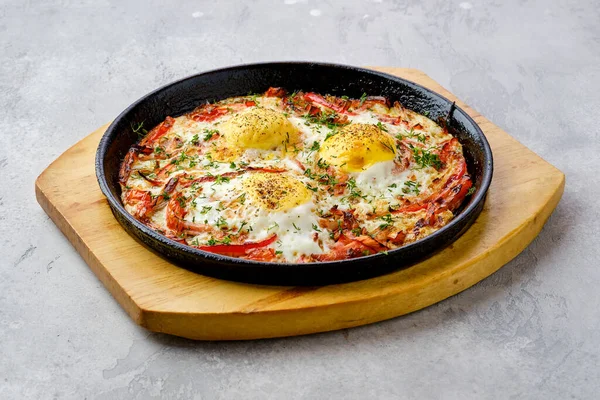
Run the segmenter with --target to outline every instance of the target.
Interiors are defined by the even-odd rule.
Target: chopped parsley
[[[207,141],[211,139],[214,135],[220,133],[218,132],[220,131],[216,130],[205,129],[204,131],[205,135],[203,138],[204,141]]]
[[[134,125],[132,122],[131,127],[133,133],[137,134],[138,138],[140,139],[144,137],[148,132],[147,130],[143,128],[144,122],[144,121]]]
[[[396,135],[397,140],[401,140],[405,137],[409,138],[414,139],[422,143],[426,143],[427,136],[423,133],[419,134],[414,132],[414,128],[411,128],[411,130],[406,132],[404,135],[400,134]]]
[[[316,187],[311,186],[310,184],[306,184],[306,188],[314,192],[317,192],[318,190],[318,188]]]
[[[349,124],[346,122],[339,122],[339,115],[334,111],[328,113],[326,112],[322,112],[317,115],[306,114],[302,116],[306,119],[305,125],[309,126],[311,124],[315,124],[324,125],[331,129],[335,129],[336,127],[343,126]]]
[[[203,206],[200,212],[200,214],[205,214],[209,212],[212,208],[212,206]]]
[[[248,225],[248,222],[244,221],[242,221],[242,222],[239,229],[238,228],[238,233],[240,233],[244,227]],[[249,231],[247,232],[252,231],[252,229],[249,225],[247,229],[245,230]]]
[[[219,185],[223,183],[228,183],[230,180],[230,178],[221,175],[217,175],[214,182],[212,186]]]
[[[180,196],[175,199],[179,202],[179,205],[183,208],[184,208],[186,204],[186,200],[187,200],[184,196]]]
[[[317,165],[319,168],[326,169],[329,167],[329,163],[328,165],[322,158],[319,158]]]
[[[331,137],[337,134],[338,133],[337,130],[333,129],[331,132],[327,133],[326,137],[325,137],[324,141],[326,141]]]
[[[443,164],[440,159],[438,155],[430,152],[429,150],[421,149],[417,147],[410,145],[411,150],[412,150],[415,161],[419,166],[421,168],[429,167],[433,167],[437,169],[441,168]]]
[[[182,162],[189,158],[185,153],[186,152],[182,152],[179,157],[178,159],[178,163],[181,162]]]
[[[376,125],[379,129],[383,131],[388,132],[388,128],[384,125],[380,122],[382,121],[378,121]]]
[[[313,222],[312,226],[313,230],[317,231],[318,232],[322,232],[321,228],[320,230],[319,227],[315,224]]]
[[[394,220],[391,214],[387,214],[379,218],[384,221],[379,227],[379,229],[383,230],[389,227],[393,224]]]
[[[401,189],[404,194],[408,194],[413,193],[417,195],[420,194],[420,185],[418,182],[414,181],[407,181],[404,183],[405,187]]]
[[[237,199],[240,203],[240,204],[244,205],[246,200],[246,193],[243,193],[237,197]]]
[[[395,154],[395,150],[394,147],[384,141],[381,141],[381,143],[385,148],[389,150],[393,153]]]
[[[256,93],[252,94],[253,93],[249,93],[248,96],[249,96],[251,101],[252,101],[257,105],[259,105],[258,99],[261,95]]]
[[[360,100],[359,98],[360,102],[359,105],[362,106],[366,100],[367,98],[367,94],[365,93],[363,93],[360,98]]]
[[[308,168],[304,171],[304,175],[310,178],[311,179],[316,179],[316,175],[312,173],[311,169],[309,168]]]
[[[227,221],[221,216],[215,221],[215,225],[219,228],[222,229],[227,227]]]
[[[390,204],[388,207],[388,211],[393,212],[394,212],[400,209],[400,204]]]
[[[350,192],[349,196],[351,199],[356,198],[361,198],[366,199],[366,195],[365,197],[358,188],[357,189],[355,178],[350,178],[346,183],[346,185]]]
[[[335,178],[335,176],[331,175],[326,173],[319,176],[319,182],[326,185],[333,186],[337,184],[338,182]]]
[[[220,244],[228,245],[231,243],[232,239],[230,235],[228,235],[223,238],[224,239],[218,240],[211,236],[211,238],[207,241],[207,245],[212,246]]]
[[[212,159],[212,155],[209,153],[205,155],[205,158],[209,161],[206,165],[205,163],[204,166],[206,168],[216,168],[217,166],[216,162]]]

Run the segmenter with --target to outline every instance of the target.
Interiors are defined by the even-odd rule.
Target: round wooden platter
[[[523,250],[535,237],[560,200],[564,187],[564,174],[460,101],[421,71],[408,69],[374,67],[380,70],[411,80],[429,88],[456,102],[471,115],[484,131],[492,147],[495,164],[494,177],[483,212],[472,227],[452,245],[428,259],[409,268],[376,278],[352,283],[319,287],[281,287],[254,285],[225,281],[199,275],[178,267],[157,255],[129,236],[115,220],[96,182],[94,167],[95,151],[106,126],[100,128],[69,149],[47,168],[36,181],[36,195],[39,203],[73,244],[94,272],[136,323],[150,330],[196,339],[212,340],[255,339],[306,334],[358,326],[403,315],[431,305],[468,288],[493,273]]]

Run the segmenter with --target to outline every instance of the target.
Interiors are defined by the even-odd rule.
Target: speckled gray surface
[[[42,1],[3,0],[0,9],[0,183],[0,399],[25,398],[187,398],[204,399],[227,398],[358,398],[541,398],[546,399],[597,398],[600,387],[600,315],[599,186],[595,174],[600,156],[600,131],[597,124],[600,101],[600,5],[597,0],[567,1],[308,1],[182,2],[175,8],[157,0],[128,2],[80,0]],[[328,61],[360,65],[390,65],[419,68],[567,174],[565,196],[542,232],[527,250],[493,276],[461,294],[412,315],[352,330],[285,339],[228,343],[196,342],[150,333],[134,325],[36,203],[32,186],[36,177],[59,154],[149,90],[194,72],[245,62],[294,59]]]

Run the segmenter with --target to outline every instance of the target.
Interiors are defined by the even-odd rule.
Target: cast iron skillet
[[[493,172],[492,155],[488,142],[477,124],[462,110],[445,98],[419,85],[397,77],[356,67],[308,62],[280,62],[236,66],[207,72],[183,79],[156,90],[138,100],[119,115],[106,131],[98,147],[96,158],[96,173],[99,184],[116,218],[126,231],[149,247],[182,267],[205,275],[244,282],[291,285],[318,285],[359,280],[379,275],[408,266],[432,254],[457,239],[471,225],[482,210]],[[262,93],[272,86],[285,88],[289,91],[298,90],[358,98],[364,93],[384,96],[393,101],[398,100],[404,106],[419,113],[427,113],[432,120],[447,121],[450,132],[457,137],[463,146],[468,169],[476,188],[475,194],[467,198],[455,217],[449,224],[427,237],[392,251],[349,260],[301,264],[281,264],[244,260],[201,251],[170,240],[142,224],[125,211],[120,198],[121,191],[118,179],[119,166],[127,151],[138,139],[131,126],[143,121],[145,127],[152,127],[163,121],[166,116],[179,116],[192,110],[201,103],[251,93]]]

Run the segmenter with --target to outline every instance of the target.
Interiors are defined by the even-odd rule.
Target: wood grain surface
[[[107,125],[94,132],[66,151],[39,176],[36,182],[36,195],[39,203],[74,246],[97,276],[136,323],[150,330],[201,340],[227,340],[265,338],[306,334],[358,326],[395,317],[421,309],[462,291],[490,275],[521,252],[536,236],[559,201],[564,189],[564,174],[466,105],[422,72],[412,69],[372,67],[378,70],[394,74],[421,84],[456,102],[478,123],[488,138],[494,154],[495,172],[484,210],[472,227],[452,245],[428,259],[407,269],[364,281],[320,287],[275,287],[229,282],[199,275],[178,267],[157,255],[129,236],[115,220],[95,178],[94,159],[98,143]]]

